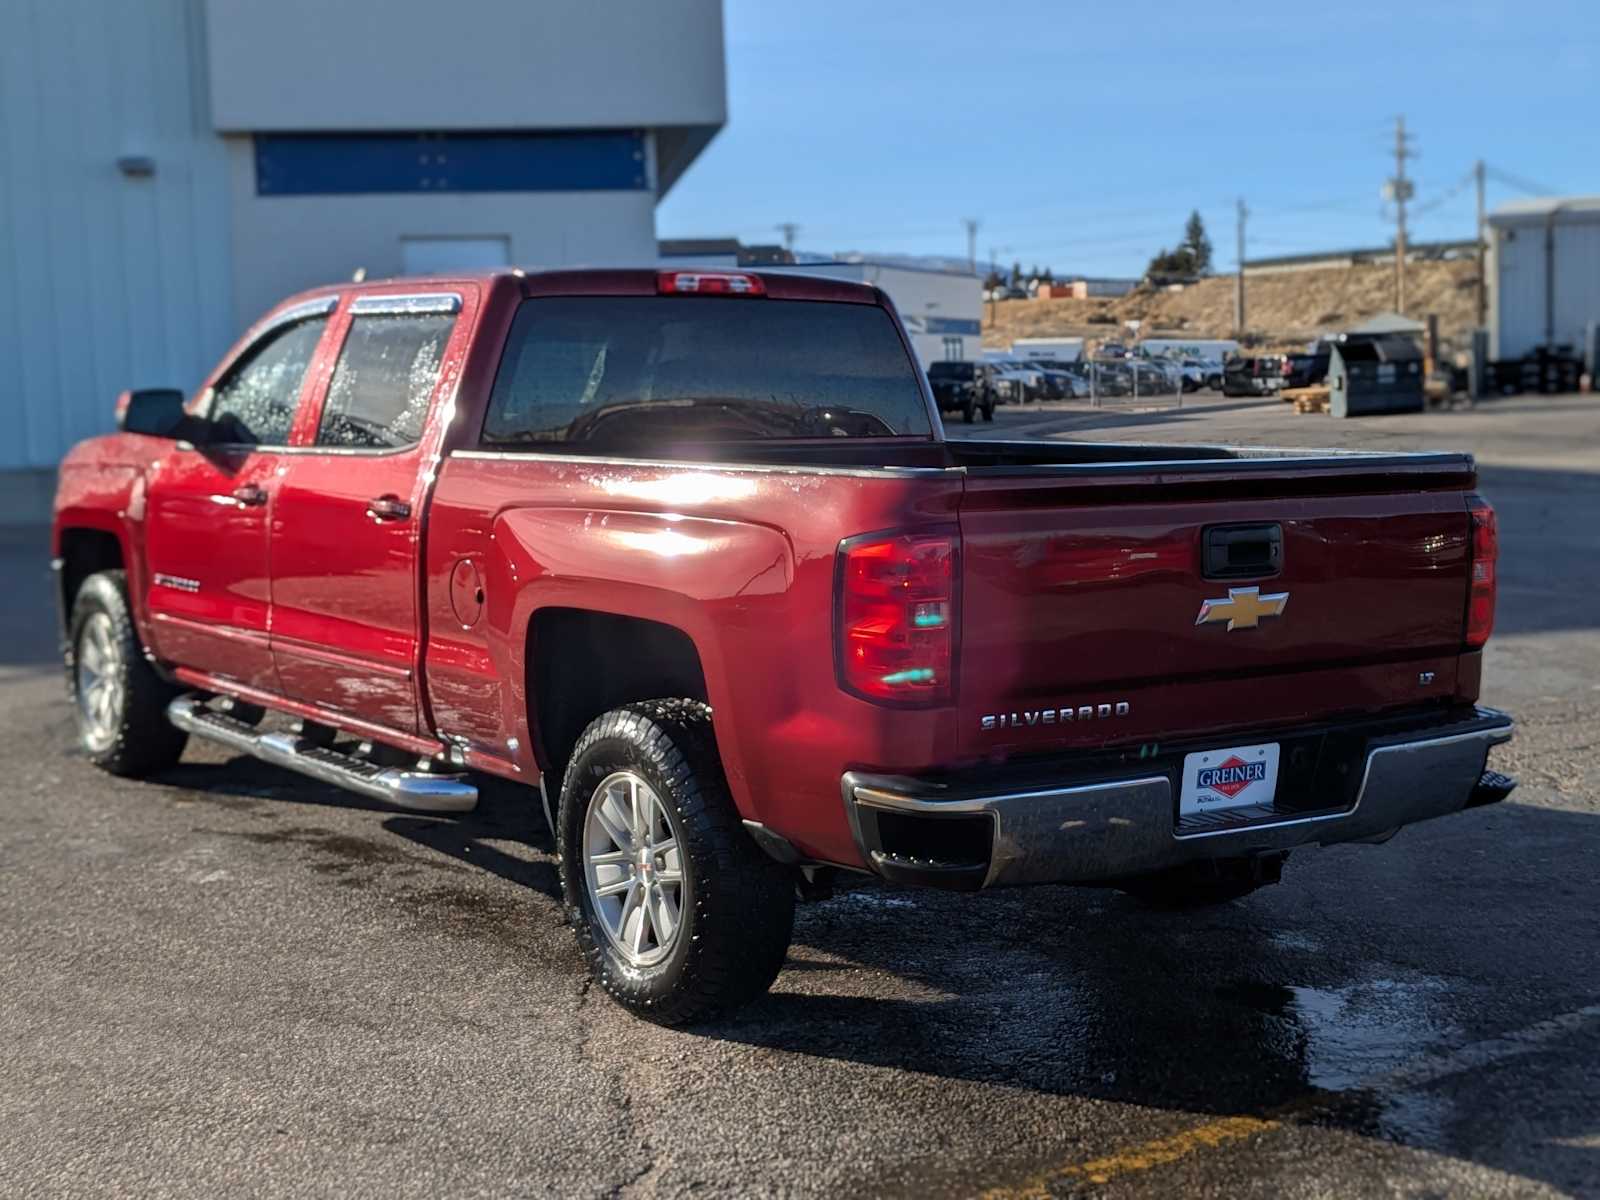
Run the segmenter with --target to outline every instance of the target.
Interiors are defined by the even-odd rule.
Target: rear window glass
[[[931,436],[931,426],[916,370],[886,310],[870,305],[747,298],[666,297],[545,297],[524,301],[510,331],[482,435],[485,445],[508,446],[729,441],[780,438]]]
[[[973,378],[975,373],[975,365],[969,362],[962,362],[940,361],[930,365],[927,372],[930,379],[948,379],[969,380]]]

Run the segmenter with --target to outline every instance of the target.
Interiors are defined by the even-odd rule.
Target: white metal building
[[[1496,360],[1520,359],[1544,345],[1565,345],[1582,354],[1588,324],[1600,321],[1600,196],[1525,200],[1503,205],[1489,216],[1489,287],[1490,357]]]
[[[109,429],[114,393],[128,386],[193,386],[248,323],[285,294],[364,270],[369,278],[471,266],[645,265],[656,261],[655,205],[726,121],[721,0],[590,0],[556,5],[515,0],[459,0],[445,7],[419,0],[327,4],[324,0],[10,0],[0,40],[0,356],[8,368],[0,397],[9,433],[0,443],[0,520],[34,520],[47,510],[54,463],[75,440]]]
[[[982,292],[980,279],[971,273],[865,261],[833,261],[759,266],[760,271],[782,270],[866,283],[881,287],[889,295],[905,324],[922,366],[945,360],[978,360],[981,347]]]

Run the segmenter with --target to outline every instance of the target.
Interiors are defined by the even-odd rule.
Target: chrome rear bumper
[[[1418,732],[1374,736],[1366,745],[1360,781],[1351,804],[1320,811],[1268,806],[1210,815],[1206,820],[1178,822],[1175,772],[1169,769],[1117,778],[1078,780],[1046,788],[984,792],[908,779],[849,772],[841,780],[847,812],[864,860],[881,875],[897,881],[960,888],[1046,883],[1104,881],[1154,872],[1199,859],[1248,856],[1312,844],[1382,840],[1400,827],[1505,798],[1516,781],[1485,770],[1488,750],[1512,737],[1512,719],[1494,710],[1479,708],[1471,719]],[[907,845],[939,847],[928,855],[905,853]]]

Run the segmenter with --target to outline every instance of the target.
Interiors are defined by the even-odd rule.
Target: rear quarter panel
[[[837,472],[616,462],[535,455],[457,453],[445,462],[433,500],[427,558],[429,637],[426,664],[433,713],[439,732],[463,737],[480,754],[505,756],[505,738],[517,739],[516,764],[530,774],[545,766],[534,752],[526,669],[530,621],[544,606],[573,607],[673,624],[689,636],[702,662],[721,756],[740,812],[784,832],[808,855],[848,863],[857,857],[839,798],[839,775],[848,768],[888,769],[929,763],[955,738],[954,710],[887,710],[845,695],[834,680],[833,591],[835,552],[841,538],[873,530],[953,522],[960,480],[940,472]],[[482,617],[466,627],[451,608],[449,578],[463,559],[474,561],[485,588]]]

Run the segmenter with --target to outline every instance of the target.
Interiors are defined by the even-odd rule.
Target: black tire
[[[974,423],[976,409],[975,402],[969,398],[964,403],[962,409],[963,423],[970,424]]]
[[[982,417],[985,422],[993,422],[995,410],[995,403],[991,400],[983,406],[982,413]]]
[[[96,573],[85,580],[73,600],[66,657],[67,680],[82,745],[91,762],[102,769],[119,776],[138,777],[165,769],[177,762],[187,742],[187,734],[173,726],[166,717],[167,705],[180,691],[159,677],[147,660],[134,625],[127,594],[125,571],[118,569]],[[93,683],[98,677],[109,681],[109,689],[103,693]],[[105,671],[91,672],[91,662],[105,662]],[[102,633],[106,642],[93,647],[86,645],[91,637],[99,643]]]
[[[1120,882],[1118,888],[1147,907],[1169,911],[1186,911],[1209,907],[1238,900],[1265,886],[1279,882],[1286,853],[1245,858],[1203,860]]]
[[[794,873],[762,853],[745,830],[729,794],[716,747],[709,706],[694,700],[670,699],[632,703],[606,713],[590,724],[576,745],[565,774],[557,820],[560,874],[567,913],[592,975],[609,996],[634,1013],[660,1025],[682,1025],[702,1021],[757,998],[769,988],[784,963],[792,933],[795,898]],[[629,772],[646,782],[666,810],[671,835],[682,845],[679,923],[665,960],[645,967],[631,963],[606,930],[590,892],[583,851],[584,829],[597,788],[619,772]]]

